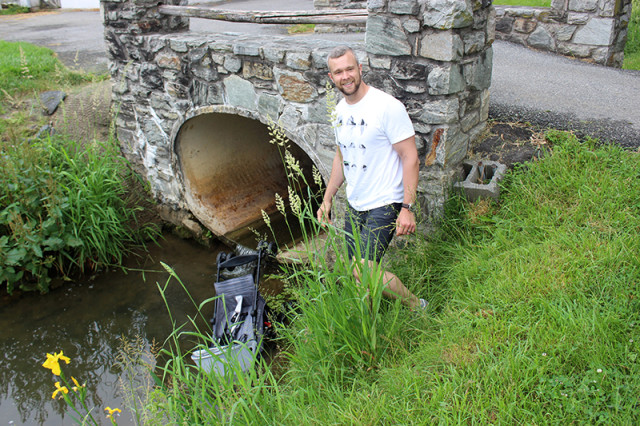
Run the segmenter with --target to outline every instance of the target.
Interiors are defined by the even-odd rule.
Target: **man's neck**
[[[361,83],[359,89],[354,93],[350,95],[345,96],[345,100],[347,104],[352,105],[353,105],[359,102],[367,93],[369,89],[369,87],[366,83],[362,82]]]

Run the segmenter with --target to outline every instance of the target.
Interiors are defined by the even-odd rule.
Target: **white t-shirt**
[[[369,85],[369,90],[359,102],[353,105],[348,105],[343,98],[336,107],[337,121],[334,125],[337,143],[342,154],[344,174],[347,185],[346,192],[348,201],[353,208],[359,211],[366,211],[392,203],[403,202],[404,192],[402,177],[402,164],[392,145],[408,138],[415,134],[411,121],[403,104],[393,97]]]

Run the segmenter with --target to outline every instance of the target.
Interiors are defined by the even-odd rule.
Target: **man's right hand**
[[[332,225],[331,216],[330,218],[331,208],[331,202],[323,201],[321,205],[317,211],[317,218],[321,225],[327,224]]]

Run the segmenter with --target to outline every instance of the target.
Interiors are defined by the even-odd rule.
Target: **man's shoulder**
[[[392,95],[382,90],[372,86],[369,86],[370,92],[373,98],[374,97],[382,98],[390,101],[392,100],[396,102],[400,102],[399,100]]]

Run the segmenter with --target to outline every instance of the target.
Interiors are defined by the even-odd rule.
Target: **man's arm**
[[[404,198],[402,203],[411,204],[415,203],[419,171],[419,161],[415,141],[415,136],[410,137],[393,145],[394,149],[399,156],[402,164],[403,174]],[[401,235],[410,234],[416,231],[416,223],[414,214],[403,207],[399,213],[396,225],[396,234]]]
[[[325,191],[322,203],[317,212],[317,220],[322,223],[325,222],[332,224],[330,214],[333,198],[344,181],[343,166],[343,157],[338,146],[333,160],[330,178]]]

